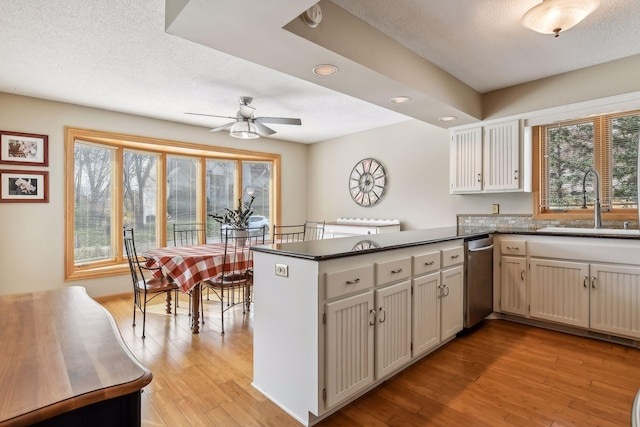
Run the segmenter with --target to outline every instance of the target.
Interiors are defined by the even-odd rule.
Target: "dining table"
[[[225,253],[225,243],[213,243],[211,244],[162,247],[145,251],[142,255],[147,259],[147,267],[155,268],[162,267],[155,274],[156,276],[166,274],[173,279],[183,293],[191,293],[192,333],[199,334],[199,321],[201,293],[201,283],[214,278],[224,271],[241,271],[252,267],[249,245],[240,249],[228,247]]]

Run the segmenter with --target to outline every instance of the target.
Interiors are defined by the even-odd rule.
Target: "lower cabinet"
[[[589,271],[588,264],[576,262],[536,259],[531,258],[530,263],[531,293],[530,314],[532,318],[537,318],[585,328],[589,326],[589,296],[588,277]]]
[[[527,296],[526,265],[526,258],[519,256],[502,256],[500,262],[500,308],[502,312],[525,316],[528,314]]]
[[[373,290],[332,302],[326,304],[326,329],[325,333],[326,345],[326,401],[327,407],[331,407],[362,390],[374,382],[374,327],[375,323],[374,294]]]
[[[326,348],[327,352],[326,369],[327,406],[332,406],[365,388],[376,380],[392,373],[411,360],[411,281],[404,281],[399,283],[332,302],[326,304]]]
[[[530,310],[530,317],[583,328],[605,333],[633,338],[640,338],[640,267],[608,264],[601,264],[530,258],[530,289],[531,293]]]
[[[442,342],[453,336],[463,329],[463,278],[464,270],[462,265],[442,271],[429,274],[413,280],[412,332],[413,350],[414,357],[422,354],[432,349]]]

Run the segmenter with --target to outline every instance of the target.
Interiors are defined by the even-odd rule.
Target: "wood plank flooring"
[[[318,424],[322,426],[475,426],[630,426],[630,409],[640,384],[640,350],[623,346],[522,325],[502,320],[489,320],[471,333],[461,336]],[[297,426],[301,425],[252,387],[252,314],[243,315],[241,307],[227,311],[225,319],[226,335],[220,335],[219,302],[205,302],[205,323],[198,336],[190,333],[186,297],[181,297],[178,316],[166,315],[161,300],[148,308],[146,340],[141,340],[142,319],[132,328],[132,297],[125,295],[97,298],[115,317],[125,341],[145,366],[153,372],[154,380],[143,390],[143,426]]]

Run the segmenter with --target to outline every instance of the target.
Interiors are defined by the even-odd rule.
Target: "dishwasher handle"
[[[477,248],[469,249],[468,248],[468,252],[475,252],[482,251],[495,248],[493,244],[490,245]]]

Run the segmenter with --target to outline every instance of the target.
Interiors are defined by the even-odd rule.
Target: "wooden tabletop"
[[[0,388],[3,396],[0,400],[0,426],[32,424],[90,404],[129,394],[149,384],[153,376],[126,346],[112,317],[104,308],[88,296],[84,288],[75,286],[56,290],[0,296]]]

